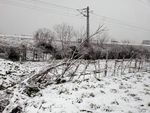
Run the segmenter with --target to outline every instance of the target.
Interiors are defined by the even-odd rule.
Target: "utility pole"
[[[83,14],[84,18],[85,16],[87,20],[85,21],[87,21],[86,24],[87,22],[86,29],[86,34],[87,36],[85,42],[87,45],[89,43],[90,33],[90,24],[89,20],[90,14],[89,16],[90,10],[89,6],[86,7],[88,8],[78,9],[78,10],[82,16]]]
[[[90,32],[89,19],[89,5],[87,8],[87,43],[89,43],[89,36]]]

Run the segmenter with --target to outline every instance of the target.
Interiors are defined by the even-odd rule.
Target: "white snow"
[[[72,81],[66,83],[60,84],[55,84],[47,86],[45,89],[41,89],[39,93],[37,93],[35,97],[29,97],[16,88],[10,88],[14,93],[11,99],[11,105],[14,107],[18,105],[22,107],[23,113],[81,113],[109,113],[107,112],[114,113],[150,113],[150,106],[147,104],[150,104],[150,73],[146,72],[126,73],[123,75],[118,75],[114,76],[110,75],[111,69],[110,70],[107,77],[101,76],[101,81],[96,80],[92,71],[94,68],[92,64],[88,69],[89,74],[86,75],[85,80],[84,77],[80,77],[79,80],[77,75]],[[26,62],[22,64],[0,59],[0,85],[6,83],[5,87],[11,83],[16,83],[16,81],[21,81],[26,78],[42,69],[49,64],[45,62]],[[4,91],[0,89],[0,100],[4,98]],[[10,75],[5,73],[11,71]],[[84,65],[84,64],[80,68],[81,71]],[[104,60],[102,64],[104,68]],[[7,113],[6,108],[4,113]],[[110,61],[111,63],[114,61]],[[6,97],[9,98],[11,97]]]

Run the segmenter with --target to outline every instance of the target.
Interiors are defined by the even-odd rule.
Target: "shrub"
[[[79,56],[82,56],[83,59],[88,60],[90,59],[90,53],[89,55],[90,51],[89,48],[84,46],[85,47],[81,47],[79,50],[79,54],[78,52]]]
[[[79,51],[77,47],[75,46],[71,46],[70,49],[70,54],[69,52],[70,56],[71,57],[75,59],[77,59],[82,55],[79,55]]]
[[[58,52],[54,52],[56,53],[52,56],[56,59],[62,59],[63,58],[60,52],[56,51]]]
[[[8,59],[12,60],[13,61],[19,61],[19,56],[20,58],[19,51],[18,53],[17,49],[13,48],[11,48],[9,49],[7,55],[8,53]]]
[[[48,29],[44,28],[37,30],[34,35],[35,44],[39,45],[43,43],[48,43],[46,44],[50,43],[51,44],[54,38],[54,35],[52,31]]]
[[[0,47],[0,53],[5,53],[5,49],[4,51],[3,47]]]

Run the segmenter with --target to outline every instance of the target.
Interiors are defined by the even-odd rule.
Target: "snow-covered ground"
[[[27,102],[27,107],[25,108],[25,112],[30,113],[32,113],[36,111],[38,113],[47,113],[51,112],[56,113],[78,113],[82,112],[87,113],[105,113],[109,112],[114,113],[149,113],[150,111],[150,106],[147,105],[150,103],[150,75],[146,73],[138,73],[134,75],[130,74],[125,76],[115,77],[106,77],[101,80],[103,81],[98,81],[94,79],[86,79],[83,81],[76,80],[76,81],[64,84],[48,86],[46,89],[40,91],[40,95],[33,98],[30,98]]]
[[[50,64],[47,62],[26,62],[22,64],[1,59],[0,60],[0,102],[7,103],[6,104],[7,110],[6,107],[3,113],[8,113],[8,110],[17,106],[21,107],[23,113],[48,113],[52,112],[53,113],[109,113],[107,112],[114,113],[150,113],[150,73],[146,72],[126,73],[123,75],[113,75],[109,74],[105,77],[101,76],[100,80],[95,79],[93,71],[94,67],[90,66],[87,72],[92,72],[83,77],[82,75],[79,79],[77,75],[72,81],[66,83],[60,84],[54,84],[50,85],[45,88],[40,90],[34,97],[29,97],[25,94],[19,91],[17,87],[16,82],[18,84],[23,80],[27,78],[36,73],[44,67]],[[0,111],[2,108],[2,103],[0,105]],[[7,98],[10,102],[6,102]],[[147,67],[150,65],[146,65]],[[81,70],[83,69],[79,68]]]

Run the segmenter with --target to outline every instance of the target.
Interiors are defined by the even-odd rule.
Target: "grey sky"
[[[47,2],[58,4],[69,7],[77,9],[83,8],[89,5],[91,10],[95,13],[90,15],[91,31],[92,32],[97,28],[99,24],[104,24],[109,30],[109,34],[110,38],[116,39],[119,40],[129,40],[133,42],[139,42],[144,39],[150,39],[150,4],[149,0],[40,0],[45,2],[41,3],[37,2],[29,2],[35,0],[0,0],[0,33],[9,34],[31,34],[39,28],[43,28],[44,27],[49,28],[51,29],[55,24],[64,23],[68,23],[73,26],[77,29],[81,29],[82,27],[86,25],[85,20],[85,18],[79,15],[79,13],[75,10],[60,8],[53,5],[48,4],[44,3]],[[127,24],[137,26],[141,27],[140,28],[136,28],[126,25]],[[111,17],[110,18],[106,18],[101,16]],[[114,18],[115,20],[112,19]]]

